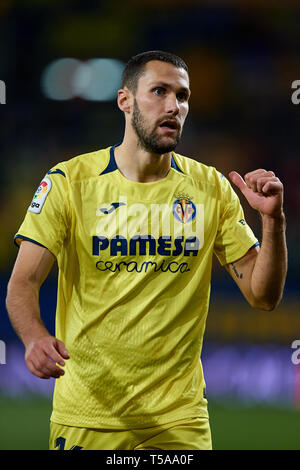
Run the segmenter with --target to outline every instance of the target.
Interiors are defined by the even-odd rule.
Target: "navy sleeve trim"
[[[27,241],[29,241],[40,246],[48,249],[47,247],[36,241],[32,239],[19,234],[17,234],[14,238],[14,242],[17,247],[19,247],[18,243],[16,241],[17,239],[21,239]]]
[[[60,174],[64,176],[65,177],[66,177],[65,173],[61,170],[60,169],[56,169],[52,171],[50,169],[47,174]]]
[[[249,250],[257,246],[260,246],[260,242],[257,241],[256,243],[249,248]]]

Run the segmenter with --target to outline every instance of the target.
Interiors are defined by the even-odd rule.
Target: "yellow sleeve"
[[[29,206],[23,222],[14,238],[15,243],[19,246],[24,239],[45,247],[57,257],[68,232],[70,214],[67,175],[63,164],[59,164],[51,169],[45,176],[40,183]]]
[[[221,265],[223,265],[234,262],[246,254],[248,250],[254,246],[259,245],[259,242],[246,222],[244,217],[244,213],[238,197],[225,177],[222,177],[220,185],[221,187],[221,212],[217,234],[214,246],[214,251]]]

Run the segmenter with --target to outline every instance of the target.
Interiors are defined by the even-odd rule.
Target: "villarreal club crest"
[[[184,193],[180,193],[178,194],[174,194],[176,199],[173,204],[172,209],[174,215],[177,220],[182,223],[187,223],[191,222],[194,218],[196,214],[196,207],[194,203],[192,202],[192,198],[186,194]]]

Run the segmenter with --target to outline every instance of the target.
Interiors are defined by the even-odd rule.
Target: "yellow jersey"
[[[24,220],[15,238],[18,245],[25,239],[44,246],[56,256],[59,268],[56,319],[56,337],[64,342],[71,358],[66,361],[65,375],[56,380],[53,401],[52,422],[78,427],[122,429],[150,427],[185,418],[208,416],[201,356],[202,344],[209,304],[212,261],[214,253],[222,265],[233,262],[242,257],[258,241],[245,221],[243,211],[238,198],[227,179],[215,169],[173,152],[171,167],[166,177],[155,182],[143,183],[128,180],[118,169],[114,155],[114,146],[60,162],[47,173],[37,189]]]

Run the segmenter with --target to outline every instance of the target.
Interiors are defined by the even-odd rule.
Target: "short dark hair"
[[[156,60],[166,62],[171,64],[178,68],[183,68],[188,74],[188,68],[185,62],[180,57],[176,55],[171,53],[157,50],[159,51],[149,51],[141,53],[132,57],[127,63],[123,72],[122,79],[122,88],[126,87],[135,94],[138,86],[138,81],[144,71],[145,66],[148,62]]]

